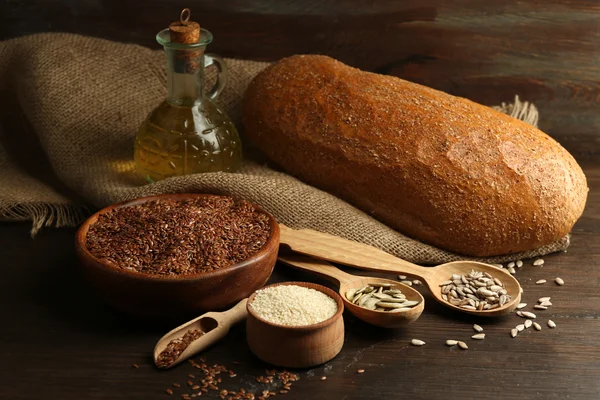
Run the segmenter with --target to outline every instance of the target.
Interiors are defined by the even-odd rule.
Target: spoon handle
[[[293,251],[326,260],[362,269],[383,272],[403,273],[426,279],[430,277],[433,272],[431,268],[424,268],[396,257],[374,247],[324,233],[306,229],[300,230],[295,230],[280,224],[280,243],[289,246]]]
[[[325,262],[313,259],[304,255],[296,254],[289,254],[283,255],[281,251],[278,256],[278,260],[283,263],[292,267],[313,272],[339,284],[340,284],[352,281],[355,277],[342,271],[336,267]]]

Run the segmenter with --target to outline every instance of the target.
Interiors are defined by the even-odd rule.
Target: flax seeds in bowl
[[[201,194],[178,194],[144,198],[106,208],[91,216],[78,231],[76,246],[87,278],[108,303],[131,314],[147,316],[175,317],[223,308],[245,298],[267,281],[275,264],[279,239],[279,229],[274,218],[257,205],[230,197]]]

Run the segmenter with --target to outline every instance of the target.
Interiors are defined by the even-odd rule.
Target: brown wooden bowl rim
[[[266,214],[269,218],[271,228],[269,237],[265,243],[257,252],[247,259],[235,264],[219,269],[215,271],[184,275],[156,275],[124,269],[102,260],[93,255],[87,248],[85,244],[89,227],[96,222],[99,216],[114,209],[136,205],[145,203],[150,201],[163,199],[182,200],[193,198],[214,197],[229,197],[220,195],[204,193],[184,193],[180,194],[165,194],[143,197],[125,201],[108,206],[98,211],[86,219],[78,229],[76,235],[76,245],[83,254],[84,257],[88,257],[105,270],[109,272],[135,279],[144,280],[170,282],[188,282],[199,281],[211,278],[216,278],[255,263],[269,254],[274,249],[271,249],[274,240],[278,240],[279,227],[275,218],[269,213],[263,209],[260,205],[250,202],[258,211]],[[276,245],[274,250],[278,250],[278,245]]]
[[[259,289],[250,295],[248,298],[246,307],[249,315],[250,315],[261,323],[274,327],[292,331],[308,331],[321,329],[335,322],[339,318],[341,318],[344,308],[344,303],[340,295],[328,287],[310,282],[294,281],[289,281],[287,282],[281,282],[272,284]],[[335,314],[329,318],[316,324],[296,326],[278,324],[268,321],[260,316],[252,309],[251,304],[258,290],[260,290],[283,285],[295,285],[317,290],[327,295],[335,300],[338,306],[338,308]]]

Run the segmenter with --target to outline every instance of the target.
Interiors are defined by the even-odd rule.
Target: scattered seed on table
[[[537,304],[539,305],[535,305],[534,308],[534,309],[543,310],[547,310],[548,308],[548,307],[541,305]]]
[[[556,324],[551,320],[547,320],[549,321],[547,323],[549,327],[553,329],[554,328],[556,328]]]
[[[173,383],[172,386],[178,388],[180,388],[180,384],[178,383]]]
[[[517,262],[516,260],[516,266],[517,268],[521,268],[523,266],[523,262],[522,260],[518,260]]]
[[[526,329],[529,329],[532,325],[532,321],[528,319],[528,320],[525,321],[524,325]]]
[[[541,302],[540,305],[546,307],[552,306],[552,303],[549,301],[543,301],[545,302]]]
[[[408,278],[404,275],[398,275],[398,279],[401,280],[405,280]]]
[[[327,379],[327,377],[325,376],[321,376],[320,380],[322,380],[322,381]]]
[[[539,285],[542,284],[544,284],[548,281],[544,279],[541,279],[535,282],[535,283]]]
[[[167,388],[166,391],[167,394],[171,395],[173,394],[173,390],[169,388]]]
[[[544,264],[544,260],[542,259],[536,259],[533,263],[534,266],[542,266]]]
[[[520,324],[516,326],[516,328],[518,332],[522,332],[525,328],[525,325],[524,324]]]
[[[521,311],[517,311],[516,314],[517,315],[521,317],[523,317],[523,312]]]
[[[564,285],[564,280],[562,278],[558,277],[555,279],[555,283],[560,286]]]
[[[450,339],[445,341],[446,345],[450,346],[454,346],[458,344],[458,341],[456,340],[452,340]]]
[[[466,343],[462,341],[458,341],[458,343],[457,343],[460,348],[464,350],[468,349],[468,347]]]
[[[513,328],[510,333],[512,338],[515,338],[518,334],[518,330],[515,328]]]
[[[199,385],[195,385],[191,387],[193,388],[191,389],[195,390],[200,389],[200,386]]]
[[[357,372],[359,374],[361,374],[365,372],[365,370],[363,369],[358,369]]]
[[[516,308],[520,310],[521,309],[525,308],[527,305],[527,303],[519,303]]]
[[[483,340],[485,337],[485,333],[478,333],[480,334],[476,334],[471,337],[472,339],[479,340]]]
[[[542,303],[543,302],[550,301],[551,299],[551,297],[542,297],[538,299],[538,302]]]
[[[133,365],[132,363],[132,367],[137,369],[138,367],[139,369],[139,365],[134,363]]]
[[[536,314],[526,311],[521,312],[522,315],[521,316],[525,318],[535,319],[536,318]]]
[[[426,344],[424,341],[417,339],[412,339],[411,342],[412,345],[417,346],[422,346]]]
[[[540,331],[542,328],[540,324],[536,322],[533,322],[533,324],[534,328],[538,331]]]
[[[476,332],[482,332],[483,330],[483,329],[480,325],[476,324],[475,325],[474,323],[473,328]]]

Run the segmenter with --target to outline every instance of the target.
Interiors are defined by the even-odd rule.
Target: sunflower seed
[[[544,264],[544,260],[542,259],[536,259],[533,263],[534,266],[542,266]]]
[[[560,286],[564,285],[564,280],[562,278],[558,277],[555,279],[555,283]]]
[[[554,328],[556,328],[556,324],[551,320],[547,320],[549,321],[547,323],[549,327],[553,329]]]
[[[533,324],[534,328],[538,331],[540,331],[542,328],[540,324],[536,322],[533,322]]]
[[[424,341],[417,339],[412,339],[411,342],[412,345],[417,346],[422,346],[426,344]]]
[[[422,284],[423,283],[419,280],[413,280],[412,283],[417,286]]]
[[[543,310],[547,310],[548,308],[548,307],[541,305],[536,305],[535,304],[534,309]]]
[[[516,262],[509,262],[511,263],[507,264],[507,268],[514,268],[516,264],[514,263]]]
[[[464,305],[460,307],[464,309],[472,310],[476,311],[477,310],[476,307],[469,305]]]
[[[512,338],[515,338],[518,334],[518,330],[515,328],[513,328],[510,333]]]
[[[521,312],[522,315],[521,316],[525,318],[529,318],[534,319],[536,318],[536,315],[533,313],[526,311]]]
[[[520,324],[516,326],[517,331],[521,332],[522,331],[525,329],[525,325],[524,324]]]
[[[506,295],[501,295],[499,299],[499,305],[502,306],[508,301],[508,299]]]
[[[476,332],[482,332],[483,330],[483,329],[480,325],[476,324],[475,325],[474,323],[473,328]]]
[[[545,302],[541,302],[540,305],[543,306],[547,307],[552,306],[552,303],[549,301],[543,301]]]
[[[407,286],[412,286],[412,282],[407,280],[404,280],[399,283],[406,285]]]
[[[485,333],[479,333],[474,335],[470,338],[477,340],[483,340],[485,337]]]
[[[521,317],[523,317],[522,311],[517,311],[516,314],[517,315]]]
[[[457,343],[460,348],[464,350],[468,349],[468,347],[466,343],[462,341],[458,341],[458,343]]]
[[[493,266],[497,268],[503,268],[503,265],[501,264],[490,264]]]
[[[446,294],[442,294],[442,298],[444,301],[448,301],[448,296]]]
[[[458,341],[456,340],[446,340],[446,345],[451,346],[457,345],[458,343]]]
[[[346,298],[350,301],[352,302],[353,298],[357,291],[356,289],[350,289],[346,291]]]
[[[513,268],[508,268],[509,273],[512,275],[516,274],[516,270]]]
[[[520,310],[521,309],[525,308],[527,305],[527,303],[519,303],[516,308]]]
[[[516,260],[516,266],[517,268],[521,268],[523,266],[523,262],[522,260],[518,260],[517,262]]]
[[[532,321],[528,319],[528,320],[525,321],[524,326],[527,330],[528,329],[532,326]]]
[[[545,279],[541,279],[535,282],[535,283],[539,285],[540,284],[545,284],[547,281]]]
[[[538,302],[542,303],[543,302],[550,301],[551,299],[551,297],[542,297],[538,299]]]
[[[407,307],[405,304],[401,303],[393,303],[389,302],[379,301],[377,304],[378,307],[380,307],[388,309],[392,309],[403,308]]]

